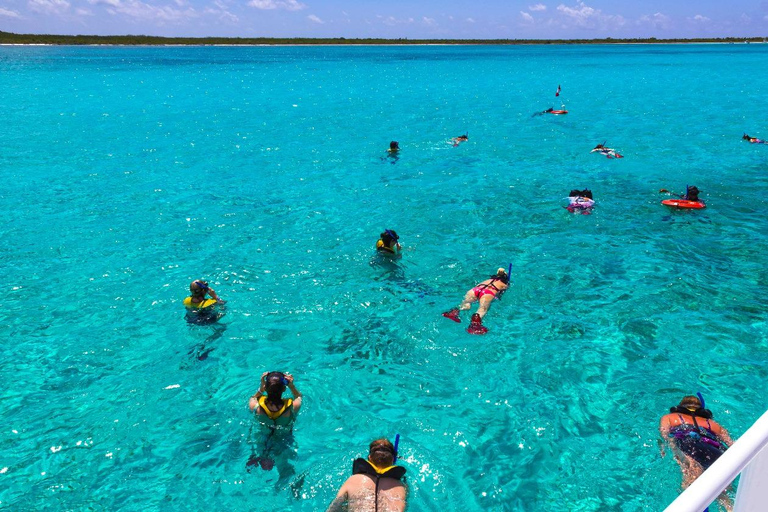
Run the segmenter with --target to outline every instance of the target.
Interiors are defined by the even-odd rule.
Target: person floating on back
[[[385,229],[385,231],[380,234],[380,238],[376,244],[376,248],[379,253],[392,256],[400,255],[401,250],[401,246],[398,241],[399,237],[394,230]]]
[[[386,439],[379,439],[372,442],[369,447],[369,453],[367,459],[357,458],[353,464],[353,475],[346,480],[338,492],[335,498],[328,508],[326,512],[339,512],[343,510],[350,512],[402,512],[406,509],[407,488],[403,481],[406,470],[401,466],[394,465],[397,455],[391,442]]]
[[[568,199],[569,201],[569,205],[565,207],[571,213],[591,214],[595,204],[591,190],[587,189],[581,190],[575,189],[570,191]]]
[[[460,311],[464,311],[470,309],[472,303],[479,302],[478,311],[471,316],[471,322],[467,331],[471,334],[484,334],[489,330],[482,324],[482,320],[494,299],[500,299],[503,294],[508,288],[510,279],[508,273],[503,268],[499,268],[496,273],[477,285],[467,292],[461,304],[457,307],[443,313],[443,316],[458,323],[461,322],[459,315]]]
[[[592,153],[596,152],[603,155],[610,159],[613,158],[623,158],[623,155],[617,153],[615,149],[606,147],[604,143],[598,145],[590,151]]]
[[[768,141],[752,137],[751,137],[745,133],[744,133],[742,138],[744,139],[742,140],[746,140],[751,143],[758,144],[768,144]]]
[[[219,298],[214,289],[210,287],[206,281],[202,280],[195,280],[190,285],[190,296],[184,299],[183,303],[187,311],[186,316],[187,322],[197,324],[209,324],[215,322],[224,315],[224,312],[215,306],[225,304],[225,301]],[[210,299],[206,299],[206,295],[210,295]]]
[[[670,413],[663,416],[660,420],[659,428],[661,436],[670,446],[683,474],[683,490],[689,486],[726,451],[733,442],[727,430],[714,421],[711,411],[704,408],[703,400],[695,396],[685,396],[677,406],[670,408]],[[717,500],[728,510],[732,510],[733,504],[725,490]]]

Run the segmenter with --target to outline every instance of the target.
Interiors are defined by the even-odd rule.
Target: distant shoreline
[[[611,38],[597,39],[569,39],[553,40],[521,39],[395,39],[361,38],[245,38],[211,37],[197,38],[142,36],[126,35],[122,36],[56,35],[18,34],[0,31],[0,45],[5,46],[21,45],[38,46],[54,45],[93,46],[407,46],[490,45],[577,45],[600,44],[691,44],[712,43],[733,44],[766,43],[766,37],[741,38],[737,37],[717,38],[671,39],[639,38],[615,39]]]

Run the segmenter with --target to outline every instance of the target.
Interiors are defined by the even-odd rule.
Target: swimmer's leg
[[[469,290],[466,294],[462,302],[458,308],[462,311],[468,310],[472,306],[470,305],[478,300],[475,295],[473,290]]]
[[[481,319],[485,316],[491,304],[495,297],[489,294],[487,294],[482,296],[479,300],[479,307],[477,312]]]

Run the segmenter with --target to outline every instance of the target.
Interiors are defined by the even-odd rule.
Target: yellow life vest
[[[395,254],[397,254],[398,250],[397,243],[395,243],[394,247],[391,248],[386,246],[383,241],[379,238],[376,245],[376,249],[379,251],[384,251],[388,253]]]
[[[190,309],[203,309],[212,306],[218,302],[213,299],[205,299],[197,304],[192,302],[192,296],[185,298],[183,302],[184,306]]]
[[[286,410],[291,407],[293,402],[292,399],[287,399],[283,400],[283,404],[282,408],[274,412],[269,409],[266,404],[266,396],[261,396],[258,401],[259,404],[262,410],[268,418],[274,421],[281,417]]]
[[[378,486],[378,479],[383,476],[384,477],[393,478],[398,480],[402,479],[406,472],[404,467],[395,465],[384,468],[380,468],[375,465],[369,460],[358,458],[353,462],[353,474],[366,474],[375,478]]]

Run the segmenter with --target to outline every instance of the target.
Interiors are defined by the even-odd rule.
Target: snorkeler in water
[[[452,147],[456,147],[462,142],[464,142],[468,140],[468,133],[452,138],[449,142],[454,146]]]
[[[381,158],[381,162],[388,161],[392,164],[395,164],[399,159],[399,155],[400,149],[398,141],[391,141],[388,149],[387,150],[387,156]]]
[[[605,156],[610,159],[613,158],[623,158],[623,155],[617,153],[615,149],[606,147],[605,143],[599,144],[591,150],[591,153],[597,152]]]
[[[408,490],[403,479],[406,471],[404,467],[395,465],[397,458],[397,448],[388,440],[383,438],[370,442],[368,458],[357,458],[353,464],[352,475],[344,483],[326,512],[338,512],[342,511],[355,512],[405,512]]]
[[[376,248],[379,253],[390,255],[399,255],[402,249],[402,248],[398,241],[400,236],[393,230],[385,229],[385,231],[380,234],[380,238],[376,244]]]
[[[699,197],[700,191],[696,186],[686,186],[686,194],[676,194],[668,190],[663,188],[658,191],[661,193],[667,193],[671,195],[676,195],[682,199],[690,201],[703,202]]]
[[[745,133],[744,132],[742,139],[754,144],[768,144],[768,141],[752,137],[751,137]]]
[[[441,315],[460,324],[461,321],[459,315],[460,311],[464,311],[470,309],[472,303],[479,302],[478,311],[471,316],[471,322],[467,331],[471,334],[484,334],[489,330],[482,323],[482,319],[486,314],[491,304],[494,299],[500,299],[503,294],[508,288],[510,279],[507,271],[503,268],[499,268],[496,273],[480,283],[476,285],[466,293],[464,298],[459,306],[441,314]]]
[[[682,488],[687,488],[728,449],[733,442],[727,430],[712,419],[713,415],[709,410],[704,408],[703,398],[699,392],[698,396],[684,396],[677,406],[670,408],[670,413],[663,416],[660,421],[659,428],[661,436],[671,448],[683,475]],[[733,502],[724,490],[717,500],[727,510],[732,510]]]
[[[293,426],[302,404],[302,395],[295,386],[293,376],[288,373],[273,371],[263,373],[260,380],[260,386],[257,392],[250,398],[248,406],[262,426],[266,428],[264,445],[260,456],[253,453],[246,464],[247,468],[258,464],[263,470],[271,470],[274,466],[275,461],[272,455],[278,455],[282,445],[280,441],[292,434]],[[282,398],[287,387],[291,391],[293,398]]]
[[[190,296],[184,299],[183,303],[187,311],[186,316],[187,322],[197,324],[210,324],[215,322],[225,314],[214,306],[226,304],[226,301],[220,299],[214,289],[210,287],[207,281],[199,279],[194,281],[190,285]],[[205,297],[210,294],[210,299]]]
[[[570,191],[568,199],[569,201],[569,205],[565,207],[570,213],[580,213],[586,215],[591,214],[595,204],[591,190],[587,189],[582,190],[574,189]]]

